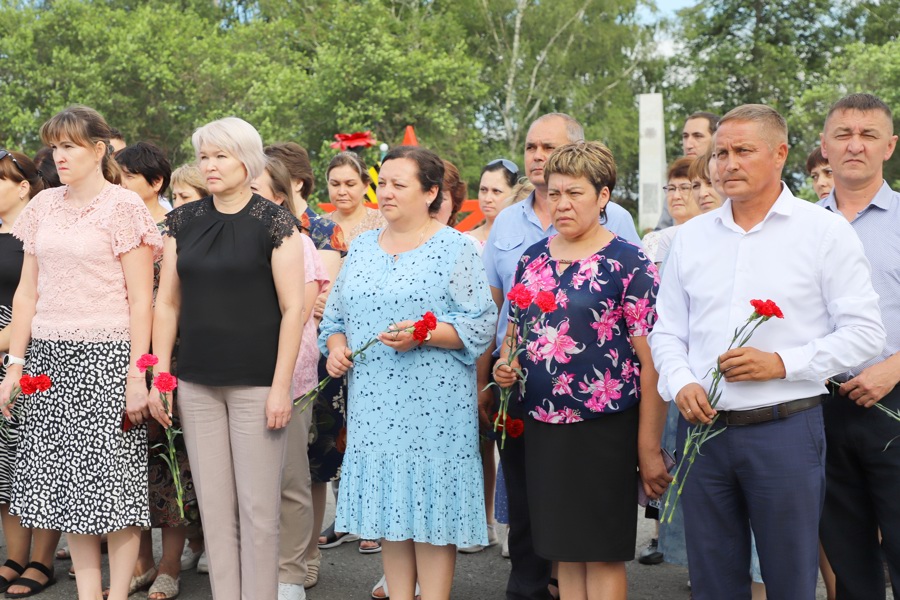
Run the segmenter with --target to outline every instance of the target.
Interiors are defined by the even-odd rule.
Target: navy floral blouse
[[[317,249],[322,250],[333,250],[339,252],[341,257],[345,257],[348,251],[348,245],[341,227],[337,224],[315,213],[311,208],[307,207],[305,211],[301,214],[299,219],[302,227],[302,231],[309,235]]]
[[[567,265],[551,257],[549,247],[552,236],[527,249],[519,262],[514,283],[522,283],[533,293],[546,290],[555,293],[557,308],[531,330],[526,341],[526,351],[518,357],[527,377],[523,404],[531,417],[542,422],[557,424],[573,423],[628,409],[636,405],[640,398],[640,365],[629,338],[649,335],[656,318],[655,304],[659,283],[658,271],[640,248],[618,237],[594,255]],[[538,306],[532,305],[519,319],[518,336],[525,335],[524,324],[540,316]],[[511,307],[509,318],[513,321],[514,311]]]

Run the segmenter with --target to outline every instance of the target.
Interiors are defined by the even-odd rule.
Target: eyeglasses
[[[677,191],[684,193],[690,193],[692,190],[692,184],[682,184],[677,186],[671,185],[666,185],[661,188],[667,193],[674,193]]]
[[[16,159],[9,151],[5,150],[0,150],[0,160],[8,156],[16,167],[26,180],[28,179],[28,175],[23,168]]]
[[[516,176],[519,172],[518,166],[513,162],[507,159],[503,158],[499,158],[490,162],[485,166],[491,167],[499,163],[508,171]]]

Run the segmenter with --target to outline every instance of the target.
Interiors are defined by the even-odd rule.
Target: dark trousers
[[[502,468],[507,490],[509,526],[508,542],[511,564],[511,571],[508,582],[506,596],[507,600],[551,600],[547,587],[551,576],[552,563],[536,555],[533,547],[531,527],[526,487],[525,460],[525,450],[523,437],[513,438],[507,436],[504,449],[500,450]],[[510,403],[509,412],[511,418],[528,418],[513,398]]]
[[[690,576],[693,600],[750,600],[751,525],[755,538],[768,600],[815,600],[818,571],[818,525],[824,497],[825,442],[821,406],[779,420],[755,425],[731,427],[705,443],[691,470],[682,494]],[[688,425],[683,418],[679,421],[678,447],[683,449]]]
[[[900,511],[897,506],[900,495],[900,438],[900,423],[876,408],[861,408],[845,397],[834,395],[826,397],[824,413],[828,448],[826,467],[826,500],[820,528],[821,540],[836,575],[838,599],[878,600],[886,598],[883,559],[887,560],[893,576],[900,568]],[[900,407],[900,385],[882,399],[881,404],[893,409]],[[878,534],[879,528],[884,540],[879,544]],[[895,587],[893,596],[900,598]]]

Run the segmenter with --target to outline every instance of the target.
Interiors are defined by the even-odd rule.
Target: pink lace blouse
[[[148,210],[138,195],[119,186],[108,184],[92,202],[83,207],[73,207],[65,198],[66,187],[52,188],[39,193],[26,207],[17,219],[12,231],[14,236],[22,241],[25,253],[36,256],[38,265],[37,299],[36,312],[32,321],[32,337],[43,340],[96,342],[125,341],[130,338],[130,315],[124,275],[119,258],[123,254],[141,245],[152,247],[156,260],[162,252],[162,238]]]

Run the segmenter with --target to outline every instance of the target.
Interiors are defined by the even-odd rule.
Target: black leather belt
[[[744,426],[764,423],[787,418],[792,415],[818,406],[821,402],[821,396],[814,396],[765,407],[747,410],[719,410],[717,423],[721,423],[727,426]]]

